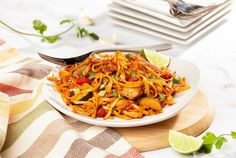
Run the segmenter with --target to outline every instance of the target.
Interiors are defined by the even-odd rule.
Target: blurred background
[[[72,0],[68,1],[62,0],[40,0],[36,1],[26,0],[6,0],[1,2],[0,8],[1,12],[0,19],[11,26],[25,32],[34,32],[32,25],[32,21],[35,19],[41,19],[48,27],[47,34],[52,34],[64,30],[67,26],[60,26],[59,23],[62,19],[70,18],[77,19],[86,16],[90,17],[94,21],[94,25],[90,26],[87,26],[88,30],[96,32],[102,40],[98,42],[106,42],[114,44],[137,45],[153,44],[163,42],[171,42],[176,45],[175,50],[168,53],[173,56],[179,55],[198,43],[204,38],[210,38],[213,43],[209,43],[207,44],[217,46],[218,42],[222,43],[222,39],[227,37],[226,36],[231,33],[226,30],[234,30],[235,26],[235,19],[236,15],[234,9],[228,14],[229,10],[236,5],[231,6],[231,1],[227,0],[216,0],[198,1],[198,4],[204,4],[222,3],[223,5],[219,12],[214,12],[207,18],[203,18],[192,23],[193,20],[179,20],[166,14],[169,12],[169,6],[167,2],[162,0],[158,1],[149,0],[142,4],[142,1],[136,0],[130,0],[138,3],[126,6],[127,0],[117,0],[113,1],[109,0]],[[78,39],[73,35],[76,34],[72,31],[63,36],[63,38],[54,44],[42,43],[39,38],[20,36],[4,27],[0,27],[1,38],[6,40],[9,43],[29,54],[38,49],[45,49],[51,47],[57,47],[63,45],[68,45],[82,48],[94,43],[88,39]],[[209,28],[207,24],[201,26],[195,30],[196,27],[206,21],[216,21],[218,22]],[[145,9],[152,12],[141,11],[135,7],[140,7],[141,4],[141,9]],[[136,27],[139,27],[130,29],[131,24]],[[229,37],[226,42],[231,43]],[[200,34],[194,32],[201,30]],[[192,35],[196,35],[191,39]],[[137,16],[130,16],[133,14]],[[186,23],[190,25],[187,27]],[[178,36],[177,38],[172,36]],[[217,21],[220,18],[222,19]]]

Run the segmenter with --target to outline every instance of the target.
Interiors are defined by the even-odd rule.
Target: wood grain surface
[[[213,109],[204,93],[200,91],[198,91],[191,101],[179,114],[172,118],[162,122],[150,125],[138,127],[126,128],[115,128],[128,142],[140,151],[146,151],[159,149],[164,148],[169,146],[168,141],[168,131],[171,129],[179,131],[189,135],[196,136],[200,134],[206,130],[212,122],[213,116]]]

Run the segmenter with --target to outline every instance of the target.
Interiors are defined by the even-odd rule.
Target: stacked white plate
[[[191,43],[213,28],[221,23],[225,18],[224,18],[230,10],[231,0],[205,0],[204,2],[208,1],[209,4],[216,3],[220,4],[218,7],[210,12],[206,13],[194,18],[186,20],[182,20],[172,16],[169,12],[169,5],[166,0],[114,0],[109,6],[110,9],[109,14],[112,18],[111,17],[111,21],[116,24],[124,27],[139,31],[168,40],[174,42],[181,44],[187,44]],[[200,1],[204,1],[203,0],[194,1],[201,5]]]

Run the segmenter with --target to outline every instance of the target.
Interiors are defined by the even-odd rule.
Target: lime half
[[[188,136],[179,132],[172,130],[170,130],[169,133],[169,143],[172,148],[178,152],[184,154],[190,154],[199,150],[201,147],[203,143],[203,140],[196,138],[197,137]]]
[[[140,55],[144,57],[152,64],[160,68],[163,67],[167,67],[169,65],[170,61],[170,57],[157,52],[153,50],[143,49],[140,54]]]

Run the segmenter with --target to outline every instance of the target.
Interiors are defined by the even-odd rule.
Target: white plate
[[[209,31],[214,28],[218,25],[223,21],[225,20],[225,16],[231,11],[227,8],[225,9],[228,9],[226,13],[214,21],[210,23],[210,24],[193,35],[187,39],[185,40],[171,36],[167,34],[163,34],[162,32],[152,30],[145,27],[122,20],[115,18],[113,18],[109,21],[111,21],[115,24],[134,30],[142,32],[150,35],[155,36],[159,38],[165,39],[179,44],[187,45],[193,42],[199,38],[204,35]]]
[[[154,24],[149,22],[145,22],[145,21],[118,13],[114,12],[109,12],[109,15],[114,18],[129,22],[149,29],[155,31],[162,32],[160,33],[166,34],[170,36],[184,40],[188,39],[189,38],[201,30],[206,27],[211,23],[224,15],[228,12],[229,12],[230,8],[224,8],[230,5],[227,2],[226,5],[223,9],[217,12],[211,17],[199,25],[194,27],[192,30],[185,32],[180,32],[166,27],[161,25]]]
[[[181,109],[185,107],[194,95],[196,93],[199,81],[200,75],[200,73],[198,67],[191,63],[186,61],[175,58],[171,58],[170,67],[169,65],[170,70],[178,72],[177,73],[177,75],[184,76],[185,76],[187,84],[191,85],[191,89],[176,95],[175,98],[176,103],[171,106],[167,107],[163,109],[163,113],[157,115],[151,116],[147,116],[141,119],[125,120],[117,118],[115,118],[112,120],[103,120],[102,118],[98,118],[94,119],[93,118],[77,114],[71,111],[71,108],[66,105],[61,98],[60,94],[57,92],[55,88],[53,88],[52,83],[46,80],[43,86],[43,94],[48,102],[55,108],[66,115],[83,122],[99,126],[114,127],[128,127],[141,126],[156,123],[162,121],[163,121],[172,117],[179,113]],[[52,75],[52,73],[57,73],[61,67],[57,67],[52,71],[50,75]]]
[[[121,6],[126,7],[130,9],[132,9],[147,15],[149,15],[162,20],[170,23],[180,27],[187,27],[193,23],[206,15],[208,14],[206,13],[191,19],[185,20],[183,20],[176,18],[169,14],[169,6],[167,2],[165,1],[159,0],[150,0],[146,1],[140,0],[113,0],[113,2]],[[223,4],[230,0],[216,0],[211,0],[211,2],[207,4],[198,3],[198,4],[203,5],[216,4]],[[192,3],[196,3],[195,1],[192,1]]]

